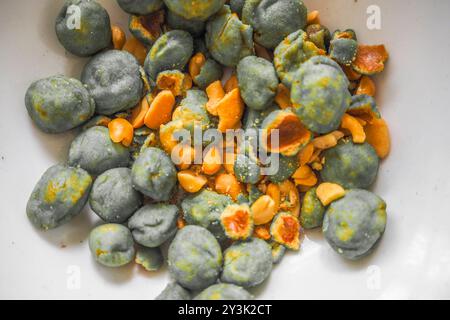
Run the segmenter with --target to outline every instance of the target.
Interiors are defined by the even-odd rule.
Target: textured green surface
[[[329,207],[326,213],[323,224],[323,232],[327,241],[336,252],[345,258],[355,260],[362,258],[371,252],[379,241],[385,231],[387,219],[386,210],[386,203],[379,197],[369,191],[354,189],[347,192],[345,197],[333,202]]]

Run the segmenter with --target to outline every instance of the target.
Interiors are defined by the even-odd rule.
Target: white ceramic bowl
[[[393,142],[391,155],[382,164],[374,191],[388,202],[388,223],[386,233],[379,247],[370,257],[355,263],[344,261],[332,251],[319,232],[307,232],[300,253],[289,253],[262,287],[253,291],[262,299],[287,299],[354,298],[358,299],[409,298],[450,298],[450,136],[449,132],[450,106],[450,69],[448,32],[450,28],[450,1],[423,0],[306,0],[309,9],[320,9],[322,22],[332,30],[350,28],[357,30],[360,42],[368,44],[385,43],[391,55],[385,72],[376,78],[378,105],[390,126]],[[0,2],[0,94],[1,100],[0,141],[0,298],[125,299],[153,299],[165,286],[169,278],[166,269],[156,273],[147,273],[134,266],[117,269],[108,269],[100,266],[91,259],[86,239],[91,228],[99,221],[88,209],[68,225],[46,233],[36,231],[26,219],[25,206],[30,193],[40,176],[50,165],[64,160],[72,134],[52,136],[41,133],[30,121],[23,102],[26,89],[33,80],[59,73],[78,77],[86,60],[67,54],[57,41],[54,31],[54,20],[63,2],[51,0],[10,0]],[[112,22],[126,28],[127,17],[113,0],[103,0],[103,4],[110,13]],[[367,7],[377,5],[381,11],[381,30],[367,29]]]

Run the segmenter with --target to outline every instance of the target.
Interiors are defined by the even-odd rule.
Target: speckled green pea
[[[279,81],[273,64],[265,59],[254,56],[248,56],[240,61],[237,67],[237,74],[240,92],[244,101],[249,108],[257,110],[263,110],[272,105],[276,94]]]
[[[199,75],[193,78],[194,83],[200,88],[203,89],[207,88],[212,82],[222,79],[223,74],[223,70],[220,64],[213,59],[207,59],[204,65],[201,67]]]
[[[315,44],[317,48],[324,50],[328,50],[331,38],[331,34],[329,30],[329,29],[322,25],[318,24],[312,24],[308,26],[307,26],[306,30],[305,30],[308,36],[309,41],[310,41]]]
[[[193,38],[188,32],[180,30],[172,30],[161,36],[154,44],[147,55],[144,65],[145,70],[149,78],[156,80],[158,73],[165,70],[182,70],[189,60],[193,52]]]
[[[164,258],[160,248],[150,248],[139,246],[136,253],[135,262],[143,267],[146,271],[157,271],[161,268],[164,263]]]
[[[250,108],[246,108],[243,118],[242,124],[243,123],[242,129],[260,129],[264,120],[268,115],[274,111],[279,110],[279,109],[278,105],[274,104],[273,104],[264,110],[255,110]]]
[[[175,13],[185,18],[184,19],[205,21],[206,20],[220,10],[224,4],[226,0],[163,0],[168,8]]]
[[[176,300],[180,301],[185,300],[191,300],[191,296],[189,292],[178,284],[176,283],[169,283],[165,288],[155,299],[156,300]]]
[[[194,299],[195,300],[253,300],[254,298],[248,291],[241,287],[233,284],[216,284],[209,287],[198,294]]]
[[[358,44],[355,40],[342,38],[343,39],[335,39],[331,41],[329,51],[330,57],[339,63],[343,65],[350,66],[356,58],[358,48]]]
[[[273,264],[277,264],[280,263],[283,258],[284,257],[287,250],[288,249],[284,246],[274,241],[273,241],[271,242],[270,243],[272,256],[272,260]]]
[[[323,168],[319,173],[323,181],[336,183],[347,189],[358,188],[365,189],[370,187],[374,182],[378,173],[379,163],[379,159],[373,147],[367,143],[359,144],[355,144],[350,140],[342,140],[336,147],[326,150],[323,154],[325,161]]]
[[[68,164],[75,167],[80,167],[94,175],[98,175],[112,168],[127,167],[130,162],[130,153],[128,149],[121,144],[112,142],[109,136],[109,131],[106,127],[96,126],[80,133],[73,141],[69,149]]]
[[[302,29],[306,26],[307,18],[307,9],[301,0],[247,0],[244,5],[242,13],[243,22],[252,26],[255,32],[254,41],[267,48],[274,48],[287,36],[293,32]]]
[[[312,57],[319,54],[319,50],[312,42],[308,41],[306,33],[301,30],[299,30],[292,33],[281,42],[274,50],[274,63],[278,77],[290,89],[297,73],[302,64]]]
[[[198,20],[190,20],[186,19],[179,15],[169,10],[167,10],[166,18],[168,26],[172,29],[183,30],[187,31],[193,36],[199,36],[203,35],[205,28],[205,22]]]
[[[185,219],[188,224],[201,226],[208,229],[220,242],[226,238],[220,222],[220,216],[223,211],[228,205],[232,204],[231,198],[227,196],[219,194],[213,191],[205,190],[200,191],[202,192],[186,197],[181,204]]]
[[[142,205],[142,195],[132,187],[131,172],[130,168],[115,168],[109,170],[98,176],[94,183],[89,199],[91,209],[103,220],[110,223],[123,223]]]
[[[181,120],[183,124],[183,128],[189,130],[193,133],[196,126],[204,130],[208,128],[210,124],[210,119],[208,113],[206,109],[206,103],[209,101],[206,95],[203,91],[194,89],[187,91],[186,97],[180,102],[180,104],[174,112],[172,118],[173,121]]]
[[[117,2],[122,9],[126,12],[130,14],[141,15],[146,15],[154,12],[162,8],[164,4],[162,0],[117,0]]]
[[[89,247],[92,255],[98,263],[108,267],[120,267],[129,263],[133,260],[135,255],[134,243],[130,231],[125,226],[118,224],[105,224],[97,227],[91,231],[89,238]]]
[[[186,226],[178,232],[175,238],[170,245],[168,255],[168,261],[169,271],[171,275],[179,284],[188,289],[195,290],[201,290],[215,283],[219,276],[222,267],[223,259],[222,252],[219,244],[215,238],[207,229],[197,226]]]
[[[105,115],[111,115],[118,112],[132,108],[140,101],[143,90],[143,83],[139,64],[135,57],[126,51],[110,50],[98,54],[87,63],[82,72],[81,80],[87,87],[95,101],[96,105],[96,112]]]
[[[134,188],[156,201],[168,201],[176,184],[177,180],[175,167],[170,158],[165,152],[160,149],[151,147],[144,150],[137,158],[132,167],[132,179]]]
[[[237,179],[241,182],[245,183],[256,184],[260,180],[261,176],[261,169],[256,161],[253,157],[242,154],[238,154],[235,161],[234,166],[234,172]]]
[[[268,177],[270,181],[276,183],[280,183],[290,178],[298,168],[299,166],[298,157],[296,156],[292,157],[288,157],[281,155],[279,157],[279,162],[278,169],[276,173]]]
[[[205,39],[207,48],[216,61],[228,67],[233,67],[237,65],[241,59],[254,53],[253,34],[253,30],[249,25],[243,24],[239,18],[231,13],[229,6],[224,6],[219,13],[209,20],[206,27],[206,32]]]
[[[36,125],[43,131],[47,133],[61,133],[74,128],[82,124],[91,118],[95,110],[95,103],[88,91],[79,80],[58,75],[39,80],[31,84],[26,93],[25,100],[25,104],[29,115]]]
[[[59,41],[67,51],[75,55],[84,57],[92,55],[110,46],[112,42],[112,35],[109,14],[98,2],[89,0],[66,0],[56,19],[55,28],[56,34]]]
[[[239,242],[234,244],[224,251],[224,265],[221,277],[221,282],[229,283],[244,287],[252,287],[258,285],[268,278],[272,270],[272,255],[270,246],[264,241],[253,237],[250,241],[244,242]]]
[[[240,16],[242,15],[242,11],[245,3],[245,0],[230,0],[230,8],[232,12],[238,14],[238,16]]]
[[[356,95],[352,96],[352,100],[347,112],[353,115],[359,115],[368,114],[375,115],[375,117],[380,118],[381,116],[376,104],[375,99],[371,96],[364,94],[360,94],[362,95]]]
[[[312,188],[306,192],[302,203],[300,217],[300,222],[302,227],[306,229],[311,229],[323,226],[322,225],[323,219],[326,208],[322,204],[318,198],[316,194],[316,188]]]
[[[337,63],[326,57],[320,56],[316,56],[311,58],[301,66],[293,81],[291,93],[291,99],[293,103],[294,111],[299,117],[303,124],[311,131],[322,134],[328,133],[338,128],[340,124],[343,115],[350,105],[351,100],[351,96],[348,90],[349,81],[344,73]]]
[[[92,178],[84,169],[72,168],[62,165],[56,165],[49,168],[43,175],[33,190],[27,203],[26,212],[28,217],[35,227],[44,230],[53,229],[66,223],[81,212],[87,201],[92,183]]]
[[[146,247],[154,248],[160,246],[174,235],[176,234],[177,228],[178,208],[174,205],[160,203],[158,204],[153,204],[147,205],[138,210],[128,221],[128,226],[136,242]]]
[[[334,250],[343,257],[348,259],[355,260],[359,259],[371,253],[374,248],[381,238],[385,230],[387,221],[386,208],[386,203],[378,196],[368,191],[364,190],[354,189],[347,192],[344,198],[339,199],[331,204],[326,212],[323,224],[323,232],[327,241]]]

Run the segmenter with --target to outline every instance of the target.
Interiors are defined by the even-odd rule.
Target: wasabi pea
[[[369,191],[354,189],[347,192],[344,198],[339,199],[331,204],[326,212],[323,224],[323,232],[327,241],[334,250],[343,257],[352,260],[356,260],[368,255],[379,241],[385,231],[387,218],[386,213],[386,204],[382,199]]]
[[[328,133],[338,128],[341,122],[342,117],[349,106],[351,101],[351,96],[348,90],[349,81],[344,73],[337,63],[330,59],[322,56],[316,56],[311,58],[306,62],[302,64],[297,73],[292,84],[291,97],[295,112],[306,127],[311,131],[322,134]]]
[[[112,42],[112,35],[109,15],[105,9],[97,2],[92,0],[66,0],[56,19],[55,27],[57,38],[66,50],[75,55],[83,57],[92,55],[110,46]],[[79,16],[79,26],[75,18]]]
[[[241,22],[238,17],[232,14],[228,6],[224,6],[219,13],[209,20],[206,27],[205,39],[207,48],[216,61],[217,61],[223,65],[230,67],[236,66],[240,60],[247,56],[252,55],[254,51],[253,47],[254,47],[252,38],[253,30],[251,27]]]
[[[95,126],[83,132],[75,138],[70,147],[68,161],[69,165],[75,167],[79,166],[94,175],[98,175],[112,168],[127,167],[130,161],[129,149],[120,144],[112,142],[109,136],[109,132],[107,128],[100,126]]]
[[[286,36],[295,31],[302,29],[306,26],[307,18],[307,9],[301,0],[246,0],[242,12],[242,16],[243,22],[252,26],[255,32],[255,42],[269,49],[275,48]]]
[[[132,108],[140,101],[143,91],[143,82],[141,76],[139,63],[134,56],[125,51],[112,50],[101,53],[95,56],[88,62],[84,68],[81,76],[81,80],[87,87],[95,101],[96,105],[96,112],[103,115],[109,115]]]
[[[221,278],[221,282],[229,283],[244,287],[253,287],[263,282],[270,275],[272,268],[272,255],[270,246],[264,241],[253,237],[250,241],[244,242],[239,242],[234,244],[224,251],[224,266]]]
[[[128,168],[114,168],[116,169],[111,169],[98,176],[93,185],[89,200],[91,209],[103,220],[110,223],[123,223],[142,205],[142,195],[132,187],[131,170]]]
[[[154,248],[160,246],[174,235],[177,231],[178,208],[174,205],[162,204],[150,204],[152,205],[147,205],[137,211],[128,221],[128,226],[136,242],[146,247]]]
[[[189,60],[193,52],[193,38],[188,32],[180,30],[174,30],[166,33],[160,37],[154,44],[147,55],[144,65],[145,70],[149,78],[155,81],[159,72],[167,70],[182,70]]]
[[[28,217],[35,227],[46,230],[55,228],[66,223],[81,212],[87,201],[92,183],[92,179],[90,175],[82,169],[68,167],[61,165],[56,165],[49,168],[43,175],[35,187],[27,203],[26,212]]]
[[[160,149],[151,147],[143,150],[134,163],[132,167],[132,179],[134,188],[156,201],[168,201],[177,182],[176,173],[176,169],[169,156],[163,151]]]
[[[25,98],[25,104],[30,117],[41,130],[47,133],[61,133],[74,128],[82,124],[91,118],[95,110],[95,103],[88,91],[79,80],[58,75],[36,81],[28,89]]]
[[[106,224],[99,226],[92,230],[89,237],[89,247],[92,254],[96,261],[101,264],[108,267],[121,267],[131,262],[135,255],[134,243],[130,231],[122,225],[118,224]]]
[[[361,144],[355,144],[350,140],[343,140],[336,147],[326,150],[323,155],[325,159],[325,163],[322,170],[320,171],[320,175],[323,181],[336,183],[347,189],[358,188],[365,189],[370,187],[374,182],[378,173],[379,163],[379,159],[373,147],[367,143]]]
[[[175,238],[169,248],[168,259],[169,271],[174,279],[185,288],[193,290],[201,290],[215,283],[219,276],[222,267],[223,259],[221,249],[219,244],[215,238],[207,229],[197,226],[186,226],[178,232]]]
[[[268,60],[254,56],[248,56],[240,61],[237,67],[237,74],[241,95],[244,101],[249,108],[257,110],[263,110],[272,105],[276,94],[278,85],[279,83],[274,66]]]
[[[343,39],[335,39],[331,41],[330,46],[330,57],[337,61],[339,63],[343,65],[350,66],[355,59],[357,54],[358,44],[355,40],[351,39],[347,39],[341,38]]]

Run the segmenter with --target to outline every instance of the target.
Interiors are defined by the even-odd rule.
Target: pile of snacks
[[[118,0],[120,7],[129,14],[129,38],[120,27],[110,25],[109,15],[99,3],[88,0],[67,0],[56,20],[56,35],[66,50],[77,56],[93,56],[82,71],[81,81],[58,75],[34,82],[27,91],[25,101],[29,115],[42,131],[55,134],[78,128],[79,134],[72,142],[66,163],[53,166],[45,172],[32,193],[27,206],[27,216],[38,229],[48,230],[69,222],[89,202],[91,208],[105,223],[90,231],[89,246],[95,260],[106,267],[119,267],[134,261],[150,272],[165,264],[160,246],[170,241],[167,257],[169,271],[174,281],[159,295],[159,299],[200,299],[253,299],[247,289],[263,283],[287,250],[300,250],[302,230],[321,227],[328,243],[342,257],[356,261],[370,253],[383,235],[386,225],[386,203],[368,190],[375,181],[380,163],[390,152],[389,130],[376,105],[374,75],[383,71],[388,54],[383,45],[360,45],[353,30],[331,32],[320,22],[318,11],[309,12],[300,0]],[[179,144],[177,134],[187,129],[188,136],[216,128],[221,136],[229,130],[261,130],[264,151],[280,158],[275,174],[262,174],[264,165],[257,150],[228,141],[218,146],[208,141],[198,164],[192,161],[198,154],[193,144]],[[173,160],[174,150],[178,150],[179,162]],[[271,142],[275,131],[280,143]]]

